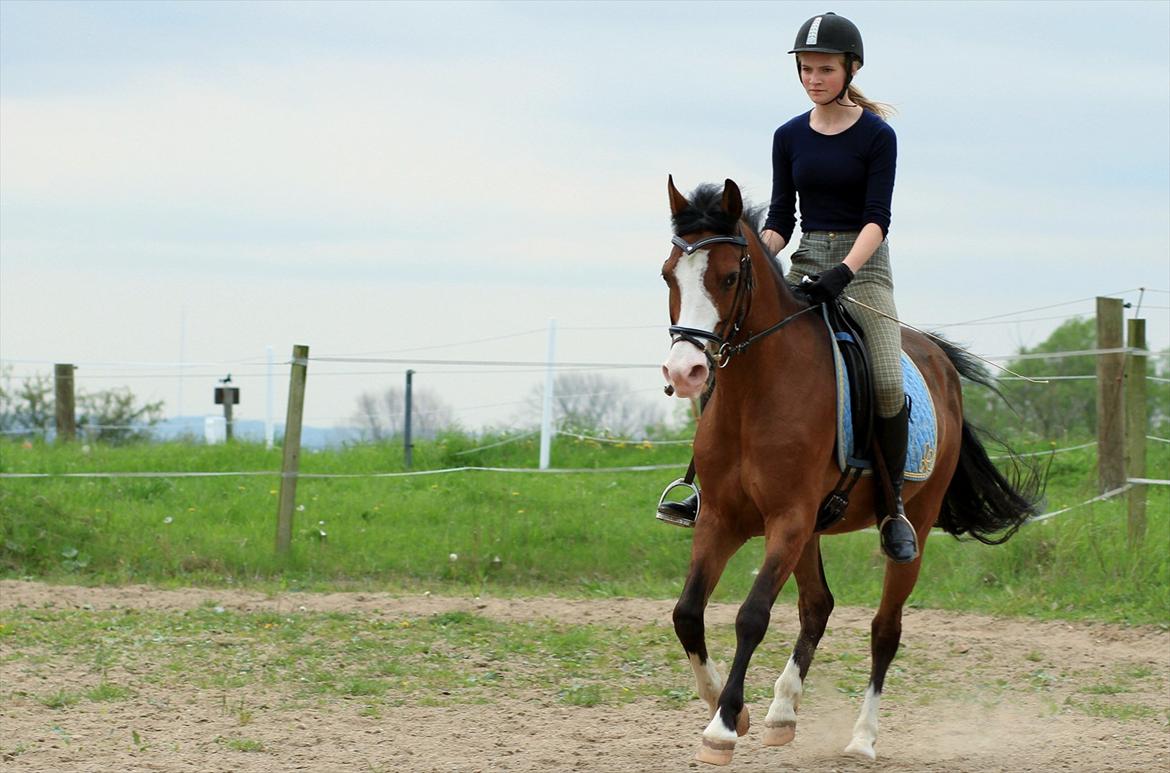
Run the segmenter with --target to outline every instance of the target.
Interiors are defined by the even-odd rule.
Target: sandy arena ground
[[[234,752],[208,740],[238,730],[216,694],[186,693],[144,684],[129,701],[79,703],[59,711],[35,701],[10,699],[18,691],[43,692],[47,685],[34,684],[0,638],[0,751],[25,745],[29,752],[0,755],[0,769],[16,771],[199,771],[462,771],[603,771],[617,773],[711,769],[692,760],[707,714],[697,700],[675,710],[650,701],[586,708],[562,705],[545,694],[505,694],[489,705],[387,707],[378,719],[324,706],[261,717],[247,727],[249,737],[264,743],[264,753]],[[857,699],[826,689],[801,707],[797,739],[785,748],[763,748],[757,726],[739,742],[730,769],[737,773],[791,771],[933,771],[951,773],[1090,771],[1096,773],[1170,771],[1170,633],[1153,628],[1004,619],[926,610],[907,610],[903,637],[943,661],[946,688],[928,699],[903,702],[889,692],[883,704],[877,762],[859,762],[841,756],[859,705]],[[0,608],[190,610],[212,601],[238,611],[341,611],[392,619],[463,610],[506,621],[552,619],[613,626],[669,625],[672,602],[631,599],[593,600],[396,597],[371,593],[289,594],[277,596],[220,590],[157,590],[144,587],[82,588],[3,580],[0,584]],[[1123,668],[1148,675],[1121,695],[1127,705],[1149,707],[1137,716],[1099,717],[1060,708],[1066,698],[1086,699],[1082,684],[1070,684],[1043,695],[1027,687],[1035,665],[1027,656],[1039,650],[1056,663],[1075,664],[1077,672],[1095,674],[1098,685]],[[976,698],[988,676],[982,669],[977,684],[966,665],[972,651],[1002,652],[1001,678],[1021,689],[1004,691],[995,705]],[[830,631],[867,632],[871,610],[839,607],[830,623]],[[729,625],[734,620],[735,606],[712,605],[708,624]],[[134,728],[151,741],[148,749],[137,749],[125,740]],[[767,706],[751,704],[753,721],[761,722]],[[773,619],[796,612],[777,607]],[[68,717],[68,739],[60,728]]]

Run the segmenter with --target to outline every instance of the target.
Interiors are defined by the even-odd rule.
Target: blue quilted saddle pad
[[[909,396],[911,404],[905,474],[906,480],[921,481],[927,479],[933,470],[937,447],[937,425],[935,408],[932,397],[917,366],[906,353],[902,351],[901,356],[905,393]],[[873,464],[868,460],[855,458],[850,455],[853,448],[853,428],[848,376],[839,348],[834,344],[833,349],[837,388],[837,460],[842,472],[848,465],[869,470]]]

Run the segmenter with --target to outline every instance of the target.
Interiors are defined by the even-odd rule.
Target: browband
[[[706,246],[715,243],[727,243],[747,248],[747,241],[742,235],[732,236],[715,236],[706,238],[694,243],[689,243],[681,237],[676,235],[672,237],[672,243],[682,249],[685,254],[689,255]]]

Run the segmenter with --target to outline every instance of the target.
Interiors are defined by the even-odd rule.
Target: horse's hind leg
[[[844,750],[845,754],[871,760],[876,758],[875,746],[878,730],[878,713],[885,677],[900,644],[903,607],[917,581],[927,537],[934,517],[924,520],[911,513],[907,513],[915,524],[920,552],[918,558],[907,564],[896,564],[887,560],[882,596],[879,608],[871,624],[871,674],[861,710],[853,729],[852,739]],[[909,511],[914,504],[921,508],[926,505],[924,501],[915,500],[906,507]],[[931,512],[937,514],[938,509],[936,505]]]
[[[707,704],[710,712],[709,717],[714,716],[723,686],[723,678],[714,664],[709,659],[705,641],[704,609],[730,557],[744,542],[743,538],[730,535],[713,527],[707,529],[700,520],[694,539],[691,564],[683,591],[673,611],[673,619],[675,630],[694,671],[699,695]],[[747,731],[747,713],[743,712],[741,735]]]
[[[825,578],[819,545],[820,537],[815,535],[807,543],[794,572],[799,591],[798,604],[800,623],[800,631],[792,656],[775,684],[774,697],[764,722],[763,744],[770,746],[777,746],[789,743],[795,737],[796,713],[802,695],[803,683],[834,606],[834,600]]]

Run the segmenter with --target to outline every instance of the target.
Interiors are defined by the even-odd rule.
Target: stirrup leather
[[[657,519],[671,524],[689,528],[693,528],[698,520],[698,515],[701,509],[701,496],[699,488],[693,483],[688,481],[684,478],[679,478],[668,485],[663,491],[658,504],[656,515]],[[664,511],[663,506],[669,493],[679,487],[687,487],[692,491],[696,499],[695,519],[691,520],[676,515],[668,510]]]

